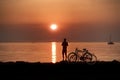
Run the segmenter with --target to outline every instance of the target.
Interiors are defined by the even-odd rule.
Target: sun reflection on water
[[[52,63],[56,63],[56,42],[52,42]]]

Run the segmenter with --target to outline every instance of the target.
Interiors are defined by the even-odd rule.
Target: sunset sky
[[[120,29],[120,0],[0,0],[0,23],[2,27],[0,27],[2,32],[0,32],[0,37],[2,36],[6,36],[6,29],[8,28],[4,28],[3,25],[19,24],[44,24],[49,25],[53,23],[55,23],[57,24],[59,28],[63,27],[63,24],[69,24],[66,26],[70,26],[68,25],[72,24],[72,26],[78,25],[76,26],[80,27],[75,30],[82,29],[80,28],[81,24],[85,26],[91,24],[93,24],[89,26],[103,26],[107,28],[109,26],[114,26],[115,30],[115,36],[116,36],[115,40],[118,41],[120,40],[116,34],[118,34]],[[67,34],[66,32],[66,36],[61,36],[64,34],[56,33],[60,35],[62,39],[62,37],[67,37],[68,35],[68,33]],[[73,33],[78,35],[80,31],[77,32],[75,31],[76,33],[73,32]],[[68,32],[72,31],[73,30],[68,29]],[[6,40],[6,37],[5,39],[2,40]],[[10,33],[9,30],[8,32]],[[39,30],[38,33],[40,32]],[[14,37],[12,34],[11,35]],[[59,29],[58,31],[60,31]],[[101,35],[103,35],[102,33]],[[99,31],[99,28],[98,29]]]

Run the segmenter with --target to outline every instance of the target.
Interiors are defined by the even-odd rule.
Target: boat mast
[[[109,36],[109,42],[113,42],[111,40],[111,33]]]

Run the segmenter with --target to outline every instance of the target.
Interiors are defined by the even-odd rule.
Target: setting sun
[[[49,27],[53,30],[56,30],[57,29],[57,25],[55,24],[53,24]]]

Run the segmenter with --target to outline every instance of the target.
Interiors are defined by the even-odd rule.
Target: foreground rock
[[[8,75],[11,76],[15,78],[24,78],[22,77],[29,78],[40,78],[40,79],[42,78],[47,79],[56,77],[56,79],[69,78],[84,78],[84,77],[89,79],[90,78],[94,79],[99,78],[107,78],[108,80],[108,78],[112,79],[110,78],[116,79],[116,78],[118,79],[120,75],[120,62],[117,61],[105,62],[104,61],[98,62],[97,63],[93,65],[89,65],[85,63],[70,63],[63,61],[53,64],[54,63],[39,63],[41,62],[32,63],[19,61],[17,62],[0,62],[0,71],[5,77],[5,75],[8,76]]]

